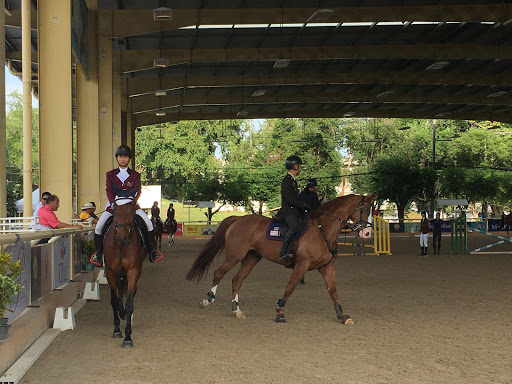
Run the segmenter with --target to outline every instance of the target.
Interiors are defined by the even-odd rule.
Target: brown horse
[[[263,257],[278,264],[293,266],[293,272],[285,289],[283,297],[278,301],[276,322],[285,322],[283,309],[287,300],[306,271],[316,269],[322,274],[339,320],[344,324],[354,324],[349,315],[344,313],[341,307],[335,283],[335,261],[337,239],[341,228],[348,224],[349,220],[353,221],[352,228],[356,231],[371,225],[368,221],[371,213],[371,204],[376,194],[369,196],[351,195],[336,198],[322,205],[310,216],[308,232],[292,245],[295,256],[293,261],[279,260],[281,242],[268,240],[265,233],[271,219],[259,215],[231,216],[222,221],[214,235],[205,245],[194,262],[186,277],[190,281],[200,281],[219,252],[225,247],[225,260],[214,273],[213,286],[206,298],[199,304],[203,308],[214,302],[217,286],[226,273],[240,261],[242,266],[232,281],[232,310],[237,318],[246,318],[239,306],[238,293],[243,282],[253,268]]]
[[[163,229],[163,224],[160,218],[154,217],[152,217],[151,220],[152,223],[154,228],[154,234],[155,242],[158,246],[159,250],[161,250],[161,245]]]
[[[104,240],[103,250],[105,265],[105,272],[111,292],[111,304],[113,311],[115,328],[113,334],[113,338],[122,338],[122,333],[120,329],[120,319],[127,319],[123,347],[133,347],[131,322],[134,309],[134,298],[137,291],[137,283],[141,275],[143,261],[147,254],[147,250],[143,246],[143,242],[135,221],[136,209],[135,202],[122,205],[113,204],[113,221]],[[123,293],[127,294],[125,306],[123,304]]]

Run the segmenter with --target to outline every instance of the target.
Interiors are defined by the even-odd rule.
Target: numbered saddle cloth
[[[267,239],[275,241],[283,241],[285,234],[288,228],[285,224],[271,221],[266,231],[266,235]],[[308,224],[307,224],[302,226],[302,227],[297,233],[294,239],[297,240],[303,236],[307,232],[308,228]],[[281,226],[283,226],[287,229],[281,235]]]

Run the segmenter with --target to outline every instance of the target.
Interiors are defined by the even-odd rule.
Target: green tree
[[[23,179],[22,175],[23,163],[23,110],[22,95],[17,91],[12,91],[7,98],[6,129],[6,149],[7,154],[6,158],[7,178],[7,207],[8,215],[13,216],[16,214],[15,202],[23,196]],[[38,185],[39,181],[38,167],[39,161],[39,113],[38,108],[33,108],[32,115],[32,165],[33,173],[32,182],[33,186]]]

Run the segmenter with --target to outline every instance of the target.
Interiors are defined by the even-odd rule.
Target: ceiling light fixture
[[[377,98],[384,97],[388,96],[395,93],[394,91],[387,91],[383,92],[377,95]]]
[[[354,112],[346,112],[344,115],[344,117],[351,117],[356,113]]]
[[[445,61],[439,61],[427,67],[426,70],[430,71],[439,70],[449,65],[449,62]]]
[[[290,60],[286,59],[278,59],[280,60],[276,60],[276,62],[274,64],[273,68],[285,68],[289,66],[290,62]]]
[[[504,96],[509,92],[503,91],[499,91],[488,95],[487,97],[499,97]]]
[[[166,112],[162,111],[157,111],[156,114],[156,116],[160,117],[165,116],[166,116]]]
[[[161,8],[154,9],[153,12],[153,17],[155,21],[168,21],[172,20],[172,9],[164,7],[159,7]]]
[[[333,10],[329,9],[322,9],[317,11],[305,22],[308,23],[320,23],[326,21],[334,12]]]
[[[253,97],[257,97],[262,96],[266,93],[266,90],[265,90],[259,89],[261,90],[257,90],[253,92],[251,96]]]
[[[158,90],[156,91],[155,92],[155,96],[165,96],[167,95],[167,91],[165,90]]]
[[[165,58],[158,58],[154,60],[153,67],[158,68],[165,68],[168,66],[169,62],[169,60]]]
[[[12,14],[6,7],[5,9],[5,14],[8,16],[12,16]]]
[[[248,111],[242,110],[243,111],[239,111],[237,114],[237,116],[246,116],[248,115]]]

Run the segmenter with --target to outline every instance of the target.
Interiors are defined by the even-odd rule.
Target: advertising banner
[[[71,258],[70,247],[71,236],[65,236],[61,237],[53,243],[53,262],[54,272],[53,270],[54,278],[54,289],[62,286],[69,282]]]
[[[73,236],[74,245],[73,243],[73,276],[75,276],[81,273],[82,267],[82,234],[77,234]]]
[[[206,226],[202,226],[201,230],[201,234],[204,235],[213,235],[215,232],[217,228],[217,225],[204,225]]]
[[[175,236],[183,236],[184,232],[183,234],[183,223],[178,223],[177,230],[175,234]]]
[[[201,225],[184,225],[183,230],[183,235],[187,236],[200,235],[201,235]]]
[[[8,307],[7,316],[9,324],[12,321],[27,308],[30,303],[30,289],[31,263],[30,242],[19,242],[7,247],[6,252],[10,253],[13,261],[16,262],[20,259],[23,272],[21,274],[16,281],[24,287],[13,299],[13,303]]]

